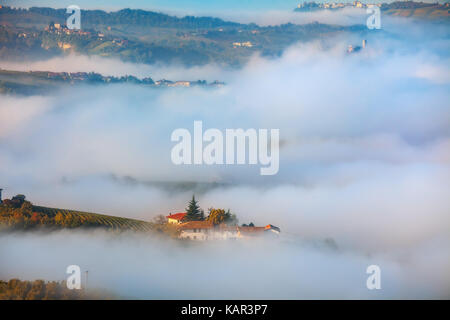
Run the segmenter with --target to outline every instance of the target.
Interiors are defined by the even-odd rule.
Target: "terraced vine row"
[[[152,224],[144,221],[120,217],[106,215],[94,213],[85,212],[63,209],[52,208],[37,206],[33,206],[33,211],[39,212],[47,215],[51,217],[55,217],[59,213],[65,218],[69,216],[75,216],[79,217],[82,222],[89,220],[89,222],[93,223],[97,226],[105,227],[109,229],[118,230],[126,230],[139,231],[146,232],[152,230]]]

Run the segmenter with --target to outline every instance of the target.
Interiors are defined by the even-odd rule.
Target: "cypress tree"
[[[186,213],[185,220],[188,221],[192,221],[201,220],[202,216],[202,212],[199,206],[197,201],[195,199],[195,195],[193,195],[192,199],[189,203],[187,208],[186,209]]]

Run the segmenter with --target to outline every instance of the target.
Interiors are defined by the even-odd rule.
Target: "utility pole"
[[[85,271],[86,276],[85,277],[85,293],[87,293],[88,283],[88,271],[89,270]]]

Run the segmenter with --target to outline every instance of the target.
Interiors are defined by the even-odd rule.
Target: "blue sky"
[[[223,11],[241,11],[256,10],[260,11],[271,10],[292,10],[299,3],[312,0],[214,0],[125,0],[98,0],[94,1],[90,0],[41,0],[37,1],[33,0],[7,0],[2,2],[2,4],[19,7],[43,6],[63,8],[73,4],[79,5],[83,9],[92,9],[115,10],[123,8],[141,8],[155,11],[178,12],[186,12],[186,14],[201,12],[211,13]],[[362,2],[390,2],[393,0],[362,0]],[[351,0],[338,0],[344,2],[351,2]],[[327,2],[323,0],[314,0],[317,2]],[[421,0],[419,1],[430,2],[430,0]]]
[[[113,10],[126,7],[147,9],[165,11],[163,10],[176,11],[200,11],[237,10],[281,10],[294,8],[300,1],[296,0],[228,0],[224,1],[190,0],[125,0],[99,0],[95,1],[83,0],[45,0],[39,1],[25,0],[3,1],[6,5],[24,7],[35,6],[66,7],[72,4],[76,4],[83,8],[99,8],[107,10]]]

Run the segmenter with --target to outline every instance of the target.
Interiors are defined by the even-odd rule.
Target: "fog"
[[[84,271],[89,271],[88,289],[103,289],[117,294],[119,298],[172,299],[221,299],[225,298],[242,299],[334,299],[425,298],[448,298],[448,260],[434,253],[435,243],[415,249],[414,256],[404,252],[400,252],[401,259],[393,259],[390,253],[370,255],[335,249],[322,242],[298,242],[284,235],[279,240],[205,243],[200,245],[184,246],[162,239],[132,235],[113,236],[102,232],[95,233],[63,231],[47,235],[25,234],[0,235],[2,259],[0,277],[42,278],[61,281],[67,279],[66,269],[68,265],[79,264],[83,273],[82,283],[85,287]],[[365,272],[367,266],[374,263],[378,264],[382,271],[382,290],[367,290],[365,284],[368,276]]]
[[[129,74],[177,80],[216,79],[228,83],[222,88],[178,88],[156,89],[121,84],[95,87],[86,86],[65,88],[46,96],[3,96],[0,102],[0,181],[6,198],[22,192],[35,204],[111,214],[148,220],[158,214],[182,211],[194,192],[202,208],[217,207],[230,208],[242,223],[271,224],[281,227],[283,237],[276,241],[202,244],[185,248],[164,240],[123,235],[111,241],[110,235],[65,232],[42,235],[2,235],[0,240],[1,264],[0,278],[63,278],[67,264],[78,264],[92,273],[92,285],[118,291],[122,296],[142,298],[368,298],[449,298],[450,289],[450,217],[450,142],[448,30],[437,27],[431,30],[411,25],[404,37],[387,33],[369,35],[367,48],[356,54],[345,54],[347,44],[359,45],[362,39],[356,37],[293,45],[278,58],[270,59],[256,55],[240,70],[223,70],[214,65],[192,68],[177,66],[146,66],[93,57],[73,56],[17,65],[2,60],[0,67],[25,70],[92,71],[115,75]],[[274,176],[259,176],[259,166],[174,166],[170,159],[170,133],[179,127],[193,130],[193,120],[202,120],[205,128],[280,128],[280,172]],[[377,263],[382,269],[382,290],[375,292],[365,289],[365,267]],[[338,249],[327,248],[324,239],[332,239]],[[427,39],[419,43],[412,41],[421,37],[428,32]],[[395,30],[405,27],[399,22]]]

